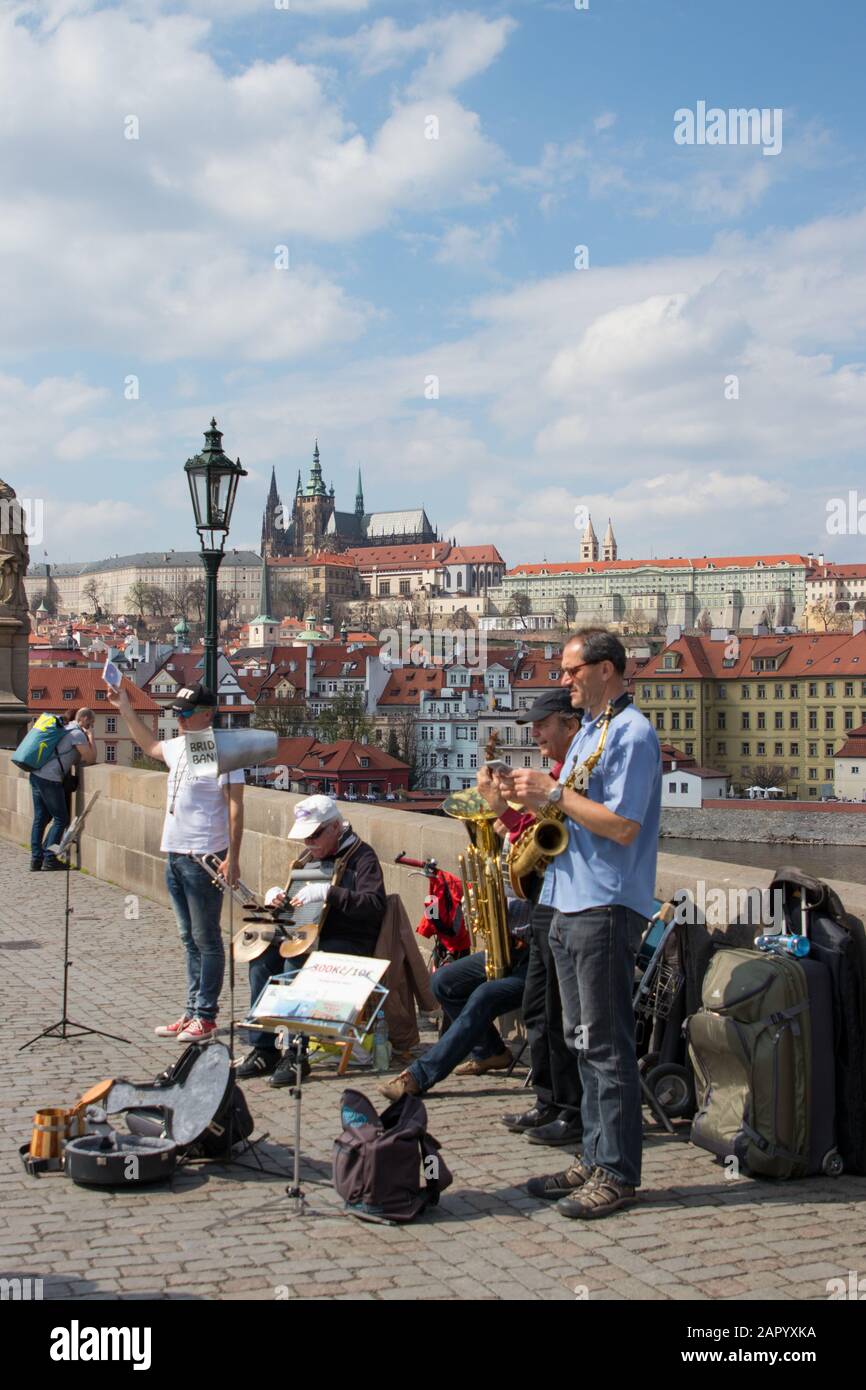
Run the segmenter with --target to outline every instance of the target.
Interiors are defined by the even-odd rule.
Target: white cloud
[[[389,17],[384,17],[349,36],[316,38],[307,42],[303,51],[313,55],[332,54],[350,60],[366,77],[374,76],[391,69],[403,67],[425,53],[427,58],[411,79],[410,92],[417,96],[427,96],[449,91],[488,68],[500,54],[516,26],[515,21],[504,17],[489,19],[473,12],[458,12],[425,22],[403,29]]]
[[[607,111],[594,118],[593,125],[596,132],[602,132],[612,127],[615,123],[617,119],[616,113]]]
[[[448,228],[439,239],[434,259],[437,263],[452,266],[468,273],[475,273],[488,270],[498,255],[504,234],[514,232],[513,219],[501,219],[486,225],[476,226],[456,224]]]

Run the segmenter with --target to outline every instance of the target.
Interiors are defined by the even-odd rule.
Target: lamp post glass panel
[[[229,528],[239,478],[247,475],[239,460],[233,462],[222,450],[222,433],[213,417],[209,429],[205,433],[205,446],[201,453],[187,460],[185,465],[201,548],[201,558],[205,568],[204,673],[205,685],[217,692],[217,577]]]

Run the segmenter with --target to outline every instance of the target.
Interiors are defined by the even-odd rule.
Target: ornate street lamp
[[[185,465],[201,548],[201,558],[205,568],[204,667],[205,684],[216,693],[217,689],[217,577],[229,528],[239,478],[247,475],[239,460],[233,462],[222,450],[222,433],[213,417],[205,435],[205,446],[201,453],[187,460]]]

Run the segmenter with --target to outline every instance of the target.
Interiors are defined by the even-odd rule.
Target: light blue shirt
[[[661,800],[661,751],[656,733],[644,715],[631,704],[612,719],[603,755],[590,777],[587,796],[619,816],[638,823],[641,829],[628,847],[595,834],[566,817],[569,841],[566,851],[553,858],[544,879],[539,902],[569,914],[600,906],[622,904],[649,918],[655,909],[655,884]],[[599,744],[601,715],[591,720],[588,714],[569,748],[559,779],[563,783],[577,762],[583,762]]]

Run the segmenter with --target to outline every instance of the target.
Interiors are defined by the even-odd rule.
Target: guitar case
[[[130,1133],[145,1138],[172,1139],[181,1155],[215,1159],[227,1156],[233,1146],[253,1133],[254,1123],[242,1091],[232,1076],[228,1049],[221,1042],[204,1045],[191,1044],[168,1069],[158,1075],[150,1086],[116,1080],[104,1104],[108,1112],[124,1111]]]
[[[106,1134],[90,1134],[68,1142],[64,1152],[64,1167],[67,1176],[80,1185],[116,1186],[120,1187],[139,1186],[169,1179],[174,1171],[178,1152],[177,1145],[168,1138],[150,1137],[113,1132]]]

